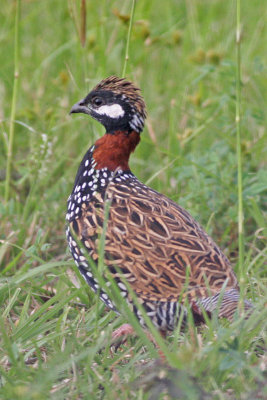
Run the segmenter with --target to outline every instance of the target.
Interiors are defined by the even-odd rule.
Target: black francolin
[[[141,183],[130,170],[128,163],[129,157],[139,142],[146,115],[145,104],[139,90],[134,84],[123,79],[112,76],[100,82],[82,101],[72,106],[71,113],[84,113],[90,115],[105,127],[106,133],[86,153],[77,172],[73,190],[68,200],[67,222],[68,221],[67,235],[69,246],[74,259],[83,277],[95,292],[99,292],[101,300],[111,309],[116,310],[114,305],[103,288],[99,287],[98,281],[88,261],[89,256],[97,266],[99,241],[103,228],[106,201],[110,202],[105,237],[104,262],[106,267],[115,280],[122,295],[129,303],[142,325],[144,325],[141,313],[134,304],[125,284],[126,280],[156,327],[163,333],[175,328],[180,311],[186,298],[196,322],[203,322],[203,308],[209,316],[218,307],[218,315],[232,320],[239,301],[239,291],[236,277],[227,258],[189,213],[170,199]],[[245,310],[250,310],[251,304],[245,300],[244,305]],[[184,306],[184,320],[187,313]],[[84,255],[84,248],[89,253]]]

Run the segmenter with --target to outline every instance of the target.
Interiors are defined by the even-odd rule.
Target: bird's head
[[[116,131],[120,131],[129,132],[134,131],[141,134],[146,116],[146,109],[144,101],[140,93],[140,90],[132,83],[124,79],[112,76],[103,80],[82,100],[73,106],[70,113],[83,113],[88,114],[101,123],[106,129],[107,133],[112,133]]]

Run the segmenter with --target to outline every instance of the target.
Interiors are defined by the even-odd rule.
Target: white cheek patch
[[[96,110],[93,110],[97,113],[101,115],[105,115],[111,118],[116,118],[123,117],[125,113],[122,107],[118,104],[115,104],[111,105],[105,105],[100,107]]]

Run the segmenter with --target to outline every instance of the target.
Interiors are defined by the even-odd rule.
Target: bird
[[[219,318],[225,318],[232,322],[238,309],[240,294],[237,278],[228,259],[213,240],[186,210],[164,195],[154,190],[138,180],[129,167],[129,157],[139,143],[147,115],[145,102],[138,87],[124,78],[110,76],[96,85],[85,98],[77,103],[71,108],[70,113],[84,113],[101,123],[105,129],[105,134],[92,145],[83,157],[76,176],[73,189],[68,199],[66,216],[67,224],[66,234],[70,250],[76,264],[83,278],[109,309],[119,313],[118,308],[97,277],[91,262],[98,268],[99,264],[99,239],[104,233],[104,250],[103,255],[104,269],[101,274],[108,287],[111,276],[116,284],[120,294],[126,301],[142,326],[146,325],[142,313],[134,301],[134,296],[154,325],[163,335],[174,330],[180,317],[185,325],[190,311],[196,324],[203,323],[216,312]],[[248,300],[244,300],[244,310],[248,315],[253,306]]]

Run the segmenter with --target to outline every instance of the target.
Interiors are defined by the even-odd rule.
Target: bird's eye
[[[98,107],[102,105],[103,104],[103,100],[99,97],[95,97],[95,99],[94,97],[92,101],[93,105],[94,105]]]

